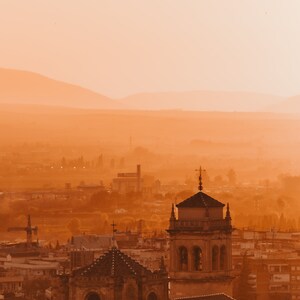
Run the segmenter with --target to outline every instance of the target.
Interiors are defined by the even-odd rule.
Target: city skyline
[[[0,292],[0,300],[170,300],[300,300],[300,134],[300,92],[298,71],[300,67],[300,45],[299,40],[300,1],[264,0],[153,0],[149,1],[133,0],[112,1],[100,0],[79,1],[69,0],[3,0],[0,5]]]

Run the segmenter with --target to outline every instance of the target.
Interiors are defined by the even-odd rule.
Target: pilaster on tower
[[[226,211],[226,215],[225,219],[227,220],[231,220],[231,216],[230,212],[229,203],[227,203]]]
[[[170,230],[175,229],[176,216],[175,213],[175,207],[173,203],[172,206],[170,218],[170,222],[169,227]]]
[[[230,212],[229,203],[227,203],[226,212],[225,220],[227,224],[227,226],[231,229],[232,229],[231,220],[232,220]]]

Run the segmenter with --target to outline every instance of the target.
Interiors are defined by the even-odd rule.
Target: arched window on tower
[[[200,247],[197,246],[193,248],[193,269],[196,271],[202,271],[202,251]]]
[[[100,296],[96,293],[94,292],[90,292],[92,293],[88,293],[88,294],[85,298],[85,300],[101,300]]]
[[[179,250],[179,270],[182,271],[186,271],[188,268],[188,252],[186,248],[186,247],[181,246],[183,247],[180,247]]]
[[[220,270],[225,270],[227,266],[227,258],[226,249],[225,245],[222,245],[220,249]]]
[[[213,246],[212,251],[212,270],[214,271],[219,269],[219,250],[218,246]]]
[[[152,292],[148,295],[147,300],[158,300],[158,298],[154,292]]]

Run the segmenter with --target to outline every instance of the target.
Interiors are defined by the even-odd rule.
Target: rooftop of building
[[[92,264],[79,269],[74,271],[73,275],[81,277],[100,276],[127,277],[131,277],[147,275],[151,275],[154,273],[118,249],[114,247],[102,256],[94,261]]]
[[[199,191],[199,192],[176,205],[179,208],[199,208],[218,207],[223,207],[226,205],[222,203],[206,194],[201,191]]]
[[[223,293],[217,293],[219,294],[214,294],[198,296],[188,297],[184,297],[176,298],[175,300],[208,300],[233,300],[235,299]]]
[[[103,235],[87,234],[83,234],[85,235],[72,236],[71,243],[72,247],[75,249],[82,249],[80,250],[89,249],[107,249],[111,247],[113,243],[111,235]]]

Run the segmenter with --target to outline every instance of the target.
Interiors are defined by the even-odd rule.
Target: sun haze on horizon
[[[294,95],[299,93],[297,70],[300,66],[300,43],[298,43],[300,6],[299,1],[228,1],[224,2],[216,1],[101,1],[75,2],[70,0],[37,2],[32,0],[22,2],[13,0],[1,3],[0,20],[1,35],[0,66],[3,67],[37,72],[56,79],[77,84],[108,96],[117,98],[140,92],[204,90],[222,91],[226,90],[260,92],[286,96]]]

